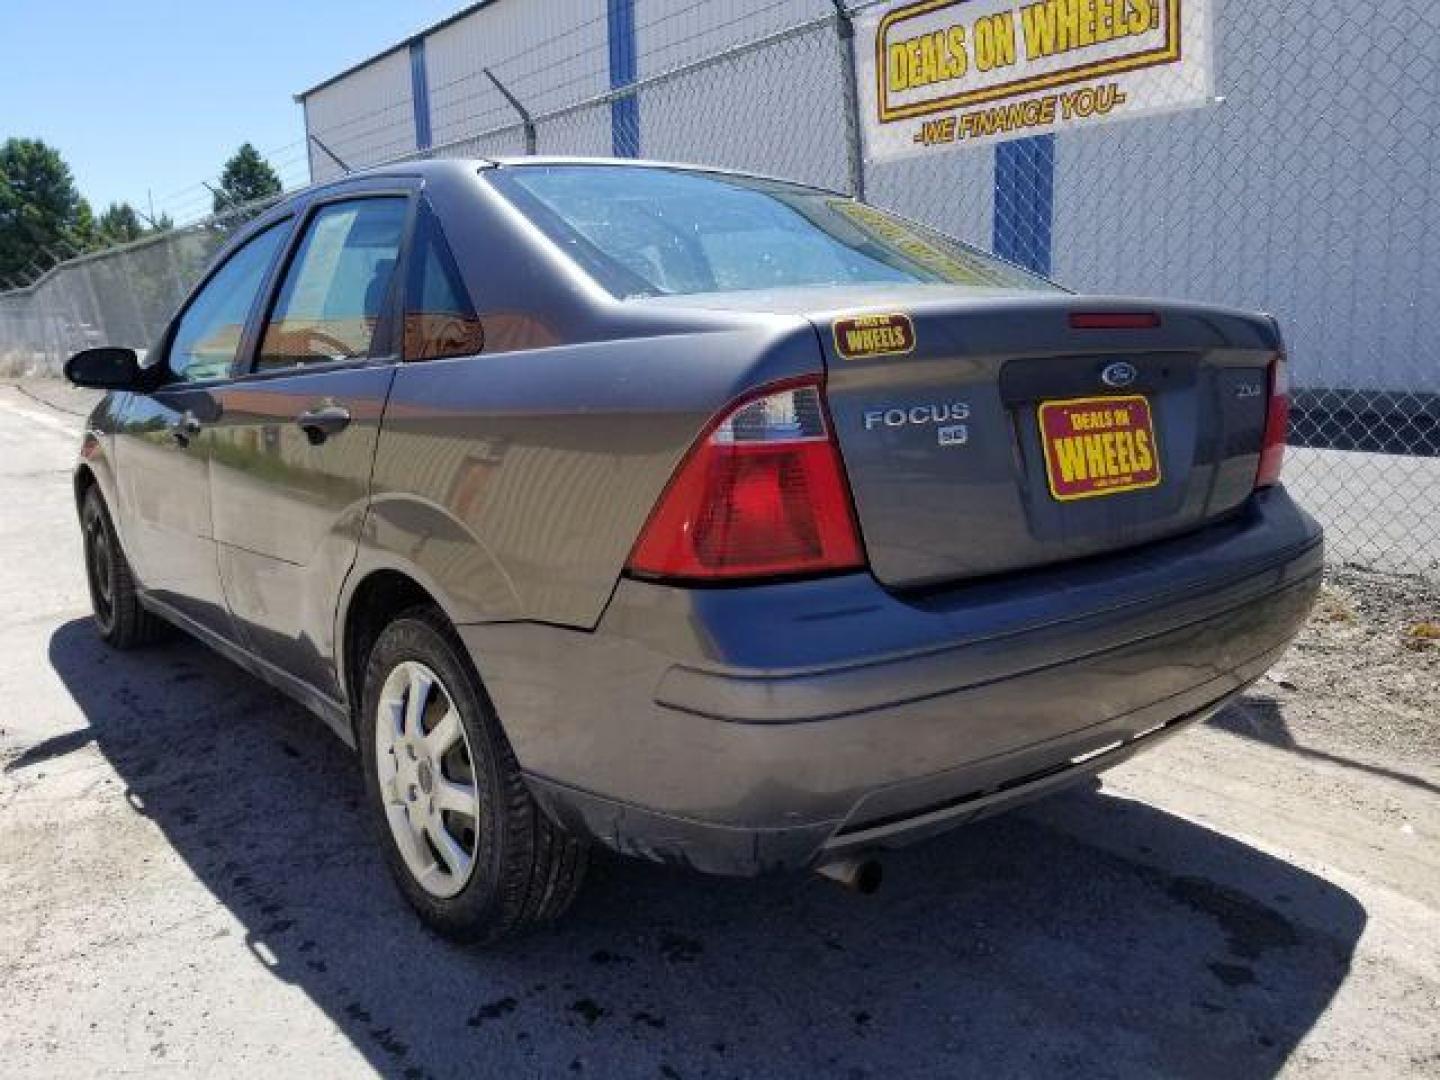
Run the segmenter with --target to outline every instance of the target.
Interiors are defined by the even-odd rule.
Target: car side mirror
[[[139,359],[135,350],[121,347],[96,347],[73,354],[64,366],[64,374],[68,381],[79,387],[108,390],[124,390],[133,388],[140,382],[141,370]]]

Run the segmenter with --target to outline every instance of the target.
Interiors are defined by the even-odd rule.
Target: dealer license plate
[[[1144,396],[1082,398],[1040,403],[1038,419],[1050,491],[1055,499],[1065,502],[1157,487],[1161,482],[1158,442],[1149,402]]]

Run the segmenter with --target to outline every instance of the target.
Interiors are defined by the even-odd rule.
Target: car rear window
[[[497,187],[604,287],[620,298],[811,286],[904,283],[940,283],[986,288],[1053,292],[1058,286],[964,244],[845,196],[777,181],[680,169],[598,165],[526,165],[495,170],[488,174]]]

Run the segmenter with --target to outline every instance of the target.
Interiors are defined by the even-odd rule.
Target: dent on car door
[[[268,271],[289,229],[283,221],[259,233],[231,254],[191,299],[166,338],[158,364],[166,365],[162,382],[152,393],[130,393],[117,420],[115,446],[118,500],[129,560],[148,594],[209,630],[232,636],[216,563],[208,472],[211,449],[210,428],[219,415],[218,393],[239,351],[247,323]]]
[[[392,290],[409,214],[409,198],[391,195],[347,199],[318,206],[304,226],[262,327],[251,371],[217,393],[223,415],[211,431],[211,487],[220,572],[226,598],[246,648],[332,699],[340,696],[331,656],[336,597],[353,562],[367,503],[379,423],[393,374]]]

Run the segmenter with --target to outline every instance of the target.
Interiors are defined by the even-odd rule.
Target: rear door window
[[[314,214],[287,271],[263,337],[256,366],[261,371],[370,357],[377,329],[384,314],[393,283],[408,212],[408,199],[401,197],[373,197],[326,204]]]

